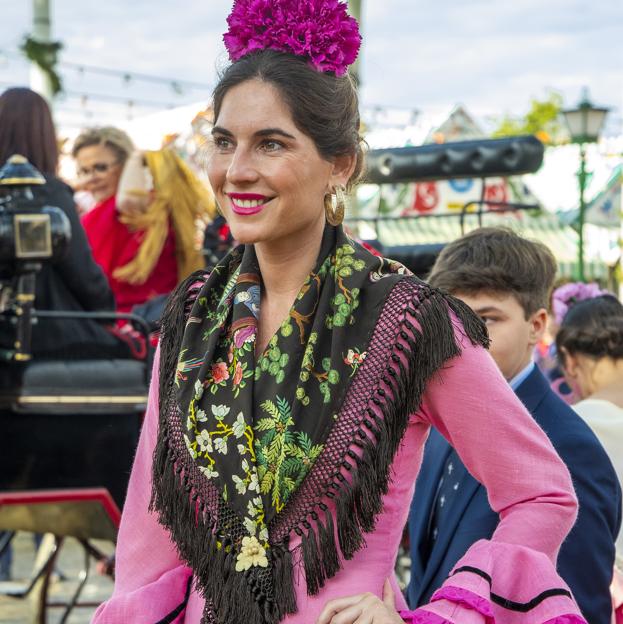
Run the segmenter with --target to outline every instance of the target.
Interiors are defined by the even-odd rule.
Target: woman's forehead
[[[277,127],[294,132],[296,129],[292,115],[288,105],[277,88],[269,83],[253,78],[231,88],[224,96],[218,117],[215,121],[215,126],[222,127],[233,133],[239,132],[254,131],[269,127]]]

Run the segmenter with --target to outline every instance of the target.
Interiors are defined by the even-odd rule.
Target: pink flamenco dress
[[[374,531],[365,535],[365,546],[341,563],[341,568],[316,595],[308,595],[304,571],[298,564],[293,571],[298,612],[284,616],[283,624],[312,624],[330,599],[368,592],[381,596],[385,579],[389,577],[396,596],[396,607],[404,621],[413,624],[586,624],[568,588],[554,569],[559,548],[576,519],[577,505],[569,473],[545,435],[512,392],[486,350],[469,342],[455,317],[455,334],[463,352],[450,360],[428,381],[419,410],[410,416],[408,426],[392,465],[392,476]],[[429,430],[434,425],[456,449],[471,473],[486,486],[491,505],[502,518],[491,540],[477,541],[467,552],[429,604],[410,612],[394,576],[394,565]],[[149,509],[152,487],[152,459],[158,433],[158,361],[156,357],[147,413],[131,477],[119,535],[115,588],[112,597],[97,610],[92,624],[201,623],[205,599],[195,588],[192,570],[182,561],[169,534]],[[354,394],[361,391],[359,384],[381,383],[374,353],[386,353],[391,342],[379,323],[371,339],[369,353],[350,389]],[[295,534],[289,546],[296,562],[301,540]],[[392,399],[390,386],[383,387],[387,401]]]

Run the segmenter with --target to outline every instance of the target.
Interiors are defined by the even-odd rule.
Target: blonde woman
[[[195,243],[196,219],[213,213],[213,202],[209,193],[180,158],[173,151],[136,152],[130,138],[121,130],[111,127],[88,129],[76,139],[73,150],[78,176],[98,204],[81,219],[95,258],[105,272],[115,296],[118,312],[129,312],[134,305],[142,304],[156,296],[170,293],[180,281],[193,271],[203,266],[203,259]],[[125,178],[125,196],[142,200],[118,202],[120,186]],[[146,180],[144,168],[149,172]]]

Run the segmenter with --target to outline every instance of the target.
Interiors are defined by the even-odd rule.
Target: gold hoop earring
[[[326,218],[329,224],[333,226],[337,226],[341,224],[344,217],[346,201],[345,190],[343,186],[339,185],[334,188],[332,193],[326,195],[324,199],[324,203]]]

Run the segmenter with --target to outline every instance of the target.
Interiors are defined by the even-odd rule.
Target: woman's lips
[[[233,212],[239,215],[253,215],[262,211],[267,202],[272,199],[262,195],[252,194],[229,194]]]

